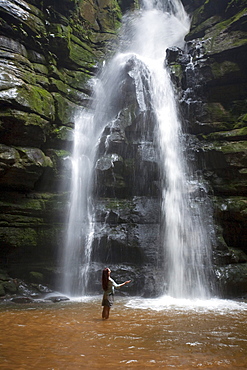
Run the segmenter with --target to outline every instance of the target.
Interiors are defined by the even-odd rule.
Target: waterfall
[[[203,208],[208,211],[206,195],[201,196],[200,192],[204,192],[204,186],[193,172],[186,160],[184,154],[186,154],[183,135],[181,129],[181,124],[177,114],[176,104],[169,76],[167,70],[160,70],[159,79],[155,76],[153,83],[156,90],[154,97],[154,101],[159,129],[159,137],[161,156],[161,167],[163,178],[162,211],[163,219],[164,235],[163,240],[167,262],[166,265],[167,274],[168,294],[174,297],[196,298],[206,298],[210,295],[208,287],[211,265],[211,246],[210,235]]]
[[[66,272],[64,280],[64,289],[67,293],[74,291],[74,285],[83,295],[87,286],[86,278],[90,260],[90,248],[93,236],[91,201],[92,173],[97,144],[104,127],[116,118],[121,109],[121,83],[124,70],[134,81],[137,103],[141,113],[151,109],[156,121],[155,141],[159,152],[162,189],[162,242],[166,264],[164,268],[165,279],[167,283],[163,291],[174,297],[195,297],[204,298],[208,296],[208,276],[210,272],[211,246],[203,209],[205,202],[200,196],[202,185],[185,158],[186,153],[181,125],[177,111],[176,102],[170,77],[164,62],[167,48],[173,46],[184,47],[184,37],[189,30],[190,22],[179,0],[144,0],[141,9],[124,16],[120,37],[119,50],[111,60],[106,63],[97,84],[94,112],[89,113],[85,112],[77,120],[75,131],[75,144],[73,160],[73,178],[71,204],[68,232],[64,262]]]
[[[63,256],[63,272],[62,291],[69,295],[80,295],[85,294],[90,258],[90,249],[93,230],[91,216],[91,198],[92,174],[94,155],[94,140],[93,115],[83,110],[75,119],[74,142],[74,147],[72,160],[72,177],[70,207],[67,234]]]

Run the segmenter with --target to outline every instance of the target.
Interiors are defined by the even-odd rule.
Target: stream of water
[[[90,254],[91,240],[93,232],[93,228],[91,218],[91,197],[92,179],[93,163],[97,138],[96,129],[93,124],[93,115],[88,111],[82,111],[76,118],[76,123],[74,133],[74,147],[72,161],[72,177],[70,207],[67,232],[67,237],[64,244],[64,249],[62,252],[62,262],[63,268],[62,291],[66,294],[78,296],[85,293],[86,286],[87,272],[90,261]]]
[[[247,369],[247,329],[246,325],[247,315],[247,304],[233,301],[211,300],[206,301],[198,300],[179,300],[168,297],[163,297],[156,299],[126,298],[116,297],[115,302],[108,321],[101,321],[101,296],[85,297],[75,302],[52,304],[13,305],[0,306],[1,319],[0,324],[0,369],[7,370],[34,370],[117,369],[176,369],[188,370],[197,369],[242,370]]]

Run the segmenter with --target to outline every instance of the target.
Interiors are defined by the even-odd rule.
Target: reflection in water
[[[101,321],[101,296],[84,299],[80,302],[26,306],[11,305],[0,308],[2,318],[0,326],[1,369],[119,369],[123,368],[132,369],[147,369],[151,368],[176,369],[247,369],[247,330],[246,326],[247,312],[247,304],[230,301],[210,300],[205,302],[164,298],[148,300],[134,298],[130,299],[117,297],[109,321]]]

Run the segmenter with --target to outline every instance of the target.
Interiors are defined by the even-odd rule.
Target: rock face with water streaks
[[[247,224],[246,220],[247,200],[247,146],[246,142],[247,130],[246,108],[247,74],[246,67],[247,57],[246,28],[247,10],[245,1],[199,1],[195,2],[184,0],[183,2],[188,11],[193,14],[190,33],[186,37],[188,54],[174,47],[167,51],[167,60],[172,72],[172,78],[179,91],[181,110],[185,124],[189,132],[190,149],[193,153],[196,164],[211,188],[216,225],[217,244],[214,250],[215,262],[217,266],[217,276],[220,283],[220,289],[229,295],[246,294],[247,252],[246,236]]]
[[[59,275],[56,264],[58,253],[63,241],[64,219],[68,206],[67,193],[71,170],[69,156],[72,149],[74,117],[78,109],[88,106],[91,98],[89,80],[97,71],[96,63],[104,56],[104,43],[114,40],[114,31],[121,17],[121,13],[133,5],[131,1],[121,1],[121,9],[116,0],[93,2],[78,0],[31,0],[27,1],[7,0],[0,4],[1,33],[0,40],[0,213],[0,250],[1,266],[13,277],[20,277],[38,283],[53,283],[55,275]],[[181,110],[188,133],[189,152],[209,185],[210,195],[214,204],[217,240],[214,253],[217,275],[223,292],[227,295],[241,295],[247,292],[246,199],[246,53],[246,6],[244,0],[199,1],[183,0],[183,4],[192,16],[191,30],[187,38],[187,54],[176,48],[167,51],[167,61],[170,67],[173,80],[179,95]],[[122,86],[124,101],[118,102],[121,112],[105,130],[100,144],[96,172],[98,180],[96,212],[97,227],[93,247],[93,271],[97,273],[104,263],[113,264],[119,279],[129,276],[135,280],[134,293],[158,294],[160,290],[149,275],[145,281],[145,273],[162,262],[159,257],[159,176],[153,141],[149,133],[153,130],[152,109],[145,118],[138,110],[132,87],[133,82],[129,74]],[[140,136],[140,127],[144,124],[148,125],[145,140]],[[8,292],[4,278],[1,285],[0,296]]]
[[[133,282],[127,289],[132,292],[152,296],[159,294],[163,288],[162,283],[164,274],[161,261],[163,256],[160,240],[160,211],[161,207],[159,183],[159,170],[156,146],[154,136],[155,129],[154,124],[155,120],[148,89],[143,92],[143,96],[138,96],[137,82],[135,77],[141,68],[143,72],[143,85],[145,81],[146,66],[135,57],[131,56],[122,72],[119,84],[121,91],[115,94],[114,104],[117,114],[106,126],[101,137],[96,165],[95,192],[95,230],[93,246],[92,261],[95,266],[104,264],[109,266],[120,279],[130,278]]]

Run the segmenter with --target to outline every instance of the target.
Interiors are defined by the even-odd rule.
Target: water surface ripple
[[[0,369],[52,369],[56,370],[67,369],[170,369],[247,369],[247,331],[246,327],[247,311],[247,304],[242,302],[215,300],[203,301],[177,300],[166,297],[156,299],[129,298],[116,297],[109,321],[101,321],[101,296],[80,299],[73,302],[56,304],[8,305],[1,305],[0,310],[1,314],[0,333]]]

